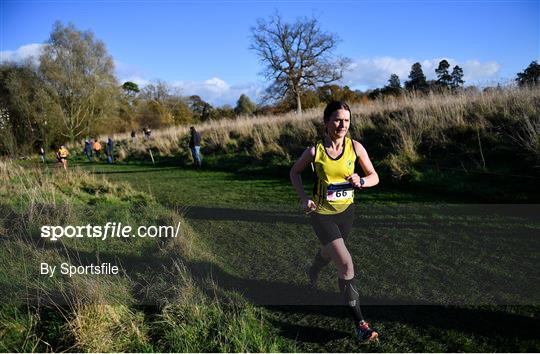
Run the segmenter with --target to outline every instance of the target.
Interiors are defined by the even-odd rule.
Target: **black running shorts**
[[[311,213],[311,223],[316,234],[323,246],[337,239],[341,238],[346,239],[352,227],[354,216],[354,207],[352,203],[346,210],[338,214],[319,214],[315,212]]]

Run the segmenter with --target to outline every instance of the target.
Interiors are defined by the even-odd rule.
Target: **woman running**
[[[347,103],[335,101],[328,104],[324,111],[325,134],[323,139],[314,146],[307,148],[290,170],[290,178],[293,186],[300,198],[304,211],[310,215],[313,228],[320,241],[321,245],[308,272],[311,287],[315,287],[320,271],[332,261],[338,267],[338,282],[340,291],[351,312],[355,324],[358,340],[367,342],[375,340],[378,335],[363,318],[359,303],[359,294],[354,282],[354,269],[351,256],[345,244],[345,240],[350,232],[354,217],[354,190],[375,186],[380,181],[364,147],[358,142],[347,137],[351,119],[351,112]],[[313,162],[316,176],[313,198],[306,196],[301,178],[301,172]],[[361,177],[354,172],[356,161],[362,168],[366,177]]]
[[[67,159],[70,153],[69,152],[67,148],[63,145],[62,144],[56,153],[57,159],[62,165],[65,171],[66,170],[67,172],[67,168],[68,164]]]

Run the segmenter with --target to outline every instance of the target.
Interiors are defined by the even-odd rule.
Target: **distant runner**
[[[196,167],[199,168],[201,167],[202,163],[200,152],[201,140],[201,136],[196,130],[194,126],[190,127],[190,136],[189,147],[192,153],[192,156]]]
[[[354,216],[354,190],[375,186],[380,181],[364,147],[358,142],[347,137],[351,119],[351,112],[347,103],[334,101],[328,104],[324,111],[325,136],[314,146],[307,148],[291,169],[290,178],[293,186],[300,198],[303,209],[311,218],[311,224],[322,245],[308,271],[310,287],[315,288],[320,271],[332,260],[338,269],[338,282],[340,291],[351,312],[356,328],[357,338],[363,342],[371,342],[379,336],[363,318],[359,302],[359,294],[354,281],[354,270],[352,258],[344,243],[352,227]],[[312,163],[314,164],[316,179],[313,196],[311,199],[305,194],[301,177],[301,172]],[[357,161],[366,175],[362,178],[354,172]]]
[[[46,163],[45,156],[45,151],[43,147],[44,146],[40,146],[39,151],[40,160],[45,164]]]
[[[65,171],[66,170],[67,172],[67,164],[68,166],[67,160],[69,153],[68,149],[63,145],[62,144],[56,153],[57,159],[62,165]]]

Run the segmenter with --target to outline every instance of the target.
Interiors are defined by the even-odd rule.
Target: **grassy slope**
[[[269,327],[261,318],[261,312],[231,292],[219,290],[205,277],[194,277],[187,265],[194,262],[211,262],[213,257],[198,243],[196,235],[176,212],[159,204],[152,195],[135,191],[126,184],[110,183],[103,179],[73,170],[66,174],[57,168],[43,169],[22,169],[14,164],[0,162],[0,243],[0,351],[62,351],[119,352],[160,351],[168,352],[259,351],[295,351],[294,345],[272,335]],[[63,239],[52,243],[39,237],[39,228],[43,225],[104,225],[109,221],[121,222],[125,225],[174,225],[182,221],[180,237],[176,239],[139,238],[98,240],[94,239]],[[126,271],[116,276],[79,275],[72,278],[59,275],[53,278],[37,275],[40,261],[58,265],[63,261],[74,265],[107,262],[119,265]]]
[[[355,226],[348,244],[356,262],[365,303],[374,304],[365,308],[365,315],[383,331],[382,344],[365,348],[372,351],[538,351],[538,308],[523,306],[495,306],[491,304],[539,304],[537,276],[539,241],[537,237],[539,226],[535,206],[503,208],[458,204],[456,198],[443,200],[439,197],[413,192],[407,193],[380,187],[363,193],[357,205]],[[330,267],[323,272],[320,291],[313,294],[306,293],[305,280],[302,269],[312,259],[317,243],[307,219],[297,212],[295,197],[286,179],[208,171],[200,172],[170,167],[158,168],[145,165],[119,166],[91,165],[90,169],[105,174],[110,180],[127,181],[139,190],[153,194],[159,202],[170,207],[188,206],[185,210],[186,216],[205,244],[216,255],[213,262],[195,262],[189,265],[201,275],[211,274],[223,288],[239,290],[256,303],[269,305],[274,323],[286,338],[300,340],[300,349],[307,351],[360,351],[350,334],[350,322],[342,309],[318,305],[335,303],[335,270]],[[436,306],[387,306],[392,303],[410,305],[428,304]]]
[[[532,89],[506,89],[479,93],[467,92],[452,94],[417,96],[408,94],[395,99],[378,100],[352,107],[353,116],[350,134],[367,146],[372,160],[385,183],[395,182],[423,189],[428,188],[440,194],[450,192],[468,197],[473,196],[480,202],[498,202],[537,203],[540,199],[538,187],[540,160],[540,91]],[[205,164],[215,169],[244,169],[247,164],[251,170],[254,164],[272,174],[291,165],[293,159],[320,137],[322,106],[297,115],[292,113],[283,115],[248,117],[230,120],[213,120],[198,124],[197,128],[202,134],[202,152],[205,157]],[[134,144],[126,133],[114,135],[116,158],[123,161],[150,161],[150,150],[154,159],[160,163],[170,160],[174,164],[192,160],[187,145],[189,139],[187,125],[156,130],[149,141],[138,140]],[[75,154],[84,145],[78,144],[71,149]]]

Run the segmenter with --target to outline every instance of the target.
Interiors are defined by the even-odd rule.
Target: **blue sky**
[[[66,0],[46,1],[0,0],[0,60],[20,60],[39,53],[40,46],[47,40],[54,22],[73,23],[79,30],[90,30],[105,43],[116,64],[116,73],[120,82],[131,80],[143,85],[158,78],[178,87],[184,95],[198,94],[213,104],[233,104],[242,92],[255,99],[267,83],[258,75],[262,67],[257,57],[249,48],[250,27],[255,24],[257,18],[266,18],[277,10],[287,20],[292,21],[301,16],[316,16],[323,30],[337,34],[342,40],[335,53],[351,58],[354,63],[341,82],[354,88],[363,89],[383,86],[391,73],[398,73],[402,82],[406,80],[412,63],[420,61],[427,76],[432,77],[439,61],[444,58],[463,67],[467,83],[486,85],[511,80],[532,61],[540,58],[540,0],[504,1],[364,1],[360,0],[338,1],[142,1],[70,1]]]

